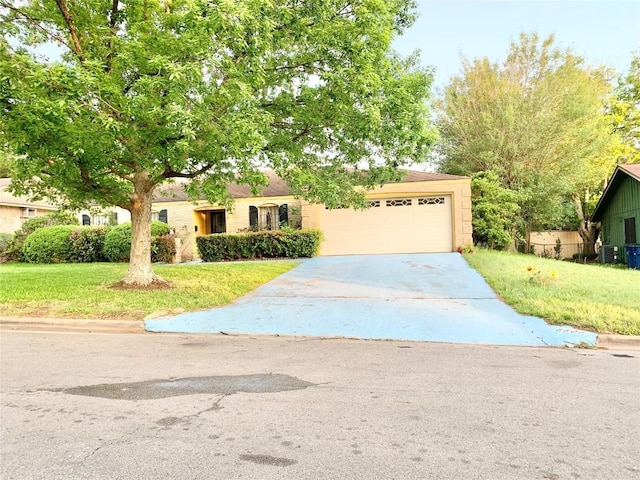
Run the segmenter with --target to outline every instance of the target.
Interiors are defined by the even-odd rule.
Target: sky
[[[461,55],[468,59],[486,57],[493,61],[500,61],[505,58],[511,41],[517,40],[520,32],[536,32],[543,38],[551,34],[555,35],[556,45],[563,48],[570,47],[590,65],[606,65],[614,67],[619,74],[628,72],[633,51],[640,52],[640,0],[507,0],[497,1],[475,0],[417,0],[420,16],[412,27],[401,37],[394,42],[394,49],[405,55],[420,49],[422,65],[436,68],[434,86],[439,89],[446,85],[450,77],[459,73],[461,69]]]

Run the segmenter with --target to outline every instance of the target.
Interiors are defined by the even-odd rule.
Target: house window
[[[625,244],[633,244],[637,243],[636,228],[635,221],[635,217],[633,217],[624,219],[624,224]]]
[[[276,230],[281,228],[281,226],[288,224],[288,205],[286,204],[279,205],[273,204],[266,204],[259,207],[251,206],[249,208],[249,225],[251,230]]]
[[[259,207],[259,223],[262,230],[275,230],[279,229],[279,225],[278,216],[279,210],[277,205],[267,205]]]
[[[83,214],[82,217],[82,225],[85,226],[90,226],[91,224],[91,219],[89,215],[85,214]]]
[[[37,209],[25,207],[21,209],[21,218],[32,218],[36,216],[37,214]]]
[[[112,212],[112,213],[96,215],[92,216],[90,223],[91,225],[100,226],[117,225],[117,212]],[[84,223],[84,215],[83,217],[83,225]]]
[[[168,223],[168,218],[167,211],[168,210],[165,209],[158,211],[152,211],[152,220],[159,221],[164,223]]]
[[[380,201],[378,200],[374,200],[376,201],[370,201],[369,203],[369,207],[373,208],[380,207]]]

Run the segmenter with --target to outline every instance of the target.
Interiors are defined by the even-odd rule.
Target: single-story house
[[[0,178],[0,233],[13,233],[19,229],[24,221],[34,217],[44,215],[58,210],[57,206],[43,201],[31,201],[25,197],[15,196],[7,190],[11,180],[10,178]]]
[[[594,221],[601,222],[601,236],[603,246],[617,246],[620,259],[625,260],[625,245],[640,243],[640,164],[624,164],[616,167],[606,188],[596,206],[592,217]]]
[[[159,214],[159,219],[169,224],[182,239],[182,259],[197,257],[195,238],[200,235],[220,233],[234,233],[258,229],[277,229],[284,224],[297,228],[315,228],[322,231],[324,238],[320,251],[321,255],[410,253],[429,252],[451,252],[463,245],[472,243],[471,196],[470,179],[465,177],[408,170],[402,182],[385,184],[367,193],[369,208],[364,210],[345,209],[329,209],[319,204],[311,204],[293,196],[286,183],[272,172],[267,172],[270,184],[258,195],[252,195],[248,186],[230,184],[228,192],[235,201],[231,208],[210,204],[203,200],[196,202],[189,201],[180,182],[158,187],[152,209]]]

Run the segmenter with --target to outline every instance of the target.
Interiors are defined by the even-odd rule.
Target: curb
[[[598,348],[622,350],[624,349],[631,350],[640,350],[640,335],[624,335],[602,334],[598,334],[596,346]]]
[[[100,333],[145,333],[143,321],[81,319],[38,318],[28,317],[0,317],[0,330],[47,330],[71,332]]]
[[[0,330],[58,331],[67,332],[104,333],[147,333],[144,320],[113,320],[44,318],[26,317],[0,317]],[[629,350],[640,351],[640,335],[628,335],[598,334],[595,348],[611,350]]]

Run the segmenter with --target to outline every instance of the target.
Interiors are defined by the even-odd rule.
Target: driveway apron
[[[445,254],[414,254],[319,257],[305,260],[298,266],[229,305],[208,310],[181,314],[176,316],[145,321],[146,330],[156,332],[259,334],[405,340],[506,345],[552,346],[583,344],[596,345],[596,334],[571,328],[547,325],[541,318],[521,315],[500,300],[480,275],[457,253]]]

